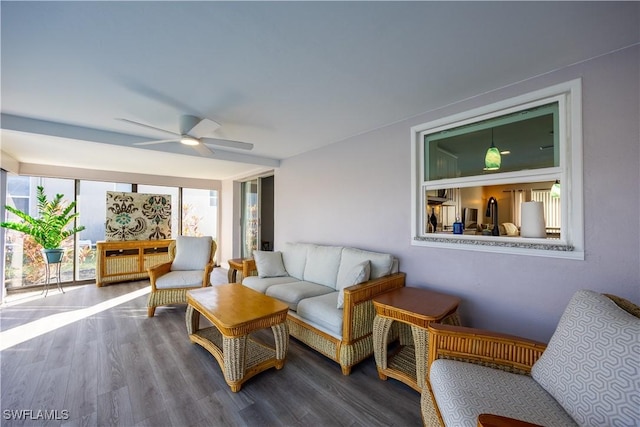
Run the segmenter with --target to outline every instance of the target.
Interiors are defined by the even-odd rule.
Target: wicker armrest
[[[344,307],[352,306],[361,302],[373,299],[373,297],[397,288],[403,287],[405,284],[406,273],[400,272],[379,278],[367,281],[360,284],[344,288]]]
[[[536,341],[510,335],[472,328],[442,324],[429,324],[429,367],[437,358],[445,358],[463,360],[470,362],[499,367],[502,369],[520,373],[530,373],[532,366],[540,357],[546,348],[546,344]]]
[[[373,327],[373,320],[375,313],[372,300],[375,296],[404,286],[406,274],[401,272],[368,281],[357,285],[344,288],[343,325],[343,341],[348,342],[360,338],[362,334],[370,334]],[[367,303],[370,305],[369,310],[357,310],[358,306]]]
[[[205,287],[210,286],[211,282],[211,273],[215,267],[215,261],[211,260],[205,267],[203,274],[202,286]]]
[[[166,263],[160,264],[153,267],[147,269],[149,276],[152,288],[152,290],[156,290],[155,285],[156,280],[163,275],[171,271],[172,262],[168,262]]]
[[[256,264],[254,259],[244,259],[243,262],[243,272],[242,270],[243,277],[248,277],[253,275],[257,275],[257,269]]]

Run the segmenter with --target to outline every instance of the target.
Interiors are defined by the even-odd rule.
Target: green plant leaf
[[[77,226],[73,224],[80,215],[75,211],[76,202],[74,201],[65,206],[63,202],[64,196],[61,194],[57,194],[49,201],[44,191],[44,186],[38,186],[36,196],[39,216],[35,218],[26,213],[14,208],[10,206],[5,206],[6,210],[14,214],[20,218],[23,222],[1,222],[0,226],[6,228],[18,231],[33,237],[34,241],[40,245],[45,249],[54,249],[59,248],[63,240],[72,235],[84,230],[85,226]],[[67,228],[70,223],[72,225]]]

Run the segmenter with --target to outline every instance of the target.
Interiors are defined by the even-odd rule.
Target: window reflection
[[[542,182],[526,183],[429,190],[425,192],[426,207],[423,228],[425,233],[453,234],[453,225],[457,218],[464,224],[464,235],[487,236],[492,236],[493,220],[491,212],[487,207],[489,199],[493,197],[496,201],[498,206],[497,221],[500,236],[519,237],[522,224],[522,204],[531,201],[542,202],[546,234],[546,238],[560,238],[561,228],[561,209],[560,198],[552,197],[551,190],[555,181],[544,181]]]
[[[559,166],[558,125],[558,102],[549,104],[515,113],[425,135],[424,140],[426,161],[425,180],[433,180],[465,177],[490,173],[517,171]],[[486,166],[487,150],[494,146],[500,153],[499,168],[490,168]]]

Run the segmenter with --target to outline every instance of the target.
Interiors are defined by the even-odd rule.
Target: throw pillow
[[[212,236],[199,237],[189,236],[177,236],[176,241],[176,255],[171,266],[171,271],[181,271],[204,270],[206,265],[211,259]]]
[[[344,277],[344,282],[338,283],[339,291],[337,306],[338,309],[343,308],[344,302],[344,288],[362,283],[368,281],[370,276],[370,261],[364,261],[352,267]]]
[[[582,290],[575,293],[564,312],[544,353],[532,368],[532,377],[550,394],[554,397],[579,425],[635,425],[640,417],[640,397],[637,386],[637,377],[640,366],[640,339],[640,319],[619,308],[614,302],[605,296],[593,291]]]
[[[255,250],[253,255],[258,273],[258,276],[262,278],[271,277],[280,277],[288,275],[283,263],[282,254],[280,251],[263,251]]]

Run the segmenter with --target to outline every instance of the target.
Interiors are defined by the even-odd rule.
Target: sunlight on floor
[[[51,315],[35,321],[10,329],[6,331],[0,332],[0,351],[4,350],[59,328],[122,304],[149,293],[150,287],[143,288],[129,293],[103,302],[90,307]]]
[[[9,307],[43,298],[44,298],[43,290],[39,290],[18,292],[12,294],[8,294],[5,298],[0,308]],[[81,285],[79,286],[70,286],[64,288],[64,293],[81,289],[85,288],[87,286],[96,286],[94,285]],[[62,294],[58,289],[53,288],[49,290],[48,295],[49,297]]]

